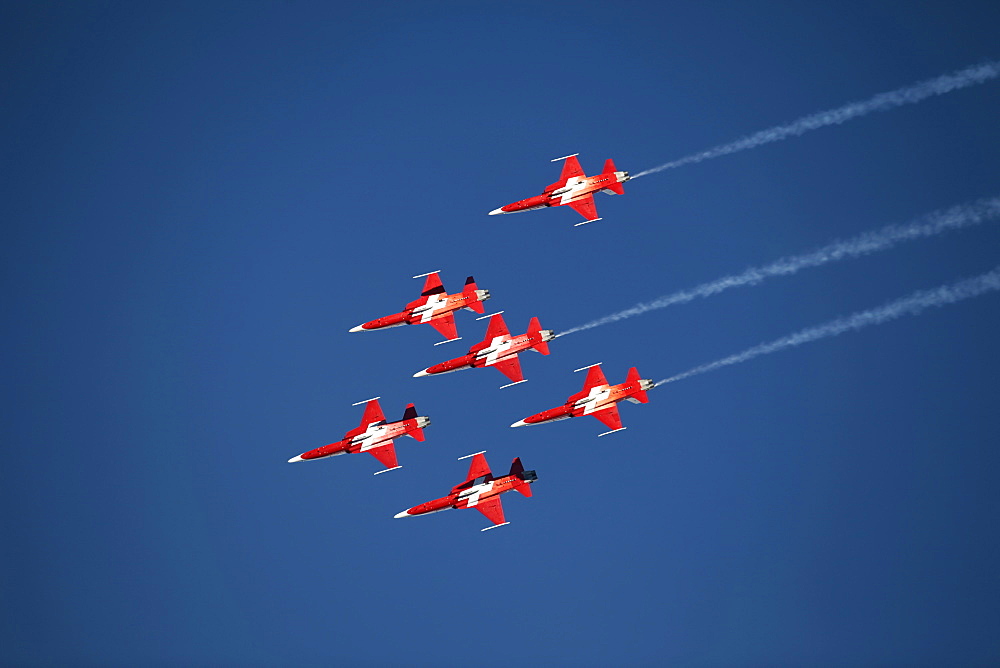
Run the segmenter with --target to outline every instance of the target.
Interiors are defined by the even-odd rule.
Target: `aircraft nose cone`
[[[498,215],[506,213],[501,207],[496,209],[489,212],[489,215]]]
[[[363,325],[359,325],[355,327],[354,327],[349,330],[349,332],[353,333],[354,332],[364,331],[364,329]]]
[[[524,426],[526,426],[529,424],[524,420],[518,420],[520,421],[514,423],[509,426],[513,428]]]
[[[408,510],[401,512],[394,515],[394,518],[402,518],[411,517],[413,516],[409,514]]]
[[[304,459],[300,456],[296,456],[288,460],[288,463],[294,463],[304,461]]]
[[[430,375],[426,369],[413,374],[413,377],[421,377]]]

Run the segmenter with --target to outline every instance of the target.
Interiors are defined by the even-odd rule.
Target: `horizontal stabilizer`
[[[530,484],[526,483],[522,483],[515,486],[514,489],[526,497],[531,497],[532,493]]]
[[[638,390],[626,399],[632,403],[641,404],[649,402],[648,396],[644,390]]]

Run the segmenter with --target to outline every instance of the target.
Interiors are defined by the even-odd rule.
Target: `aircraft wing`
[[[576,156],[569,156],[565,160],[561,174],[559,179],[563,182],[569,178],[574,177],[583,176],[584,172]]]
[[[479,453],[473,456],[469,471],[466,480],[467,483],[481,477],[491,477],[491,471],[484,454],[483,453]]]
[[[617,405],[613,405],[609,407],[589,414],[598,419],[612,430],[622,429],[622,424]]]
[[[484,341],[491,341],[494,337],[509,335],[509,331],[501,314],[497,313],[491,317],[489,323]]]
[[[599,218],[594,201],[593,196],[588,194],[586,197],[568,202],[568,205],[582,215],[589,221],[593,221]]]
[[[583,391],[588,391],[594,387],[600,386],[608,384],[600,366],[598,365],[590,367],[583,387]]]
[[[505,519],[501,501],[499,496],[494,496],[486,500],[479,502],[475,506],[471,506],[480,512],[495,525],[501,525],[505,523]]]
[[[518,357],[516,355],[511,357],[501,360],[491,366],[499,370],[513,382],[519,382],[524,380]]]
[[[433,272],[426,277],[421,296],[429,296],[431,295],[445,293],[445,290],[439,277],[438,272]]]
[[[388,441],[387,444],[365,451],[372,455],[387,469],[399,467],[393,441]]]
[[[448,340],[453,340],[458,338],[457,329],[453,313],[448,313],[443,316],[432,319],[427,322]]]
[[[385,417],[377,399],[368,400],[360,425],[362,427],[366,427],[371,424],[385,421]]]

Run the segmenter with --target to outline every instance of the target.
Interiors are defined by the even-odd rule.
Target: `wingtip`
[[[504,526],[505,526],[511,523],[506,521],[505,522],[481,529],[480,530],[481,532],[490,530]]]

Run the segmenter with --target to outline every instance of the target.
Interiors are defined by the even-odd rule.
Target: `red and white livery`
[[[417,278],[426,277],[420,298],[407,304],[402,312],[369,321],[351,329],[350,332],[355,332],[389,328],[409,324],[430,324],[449,341],[459,339],[453,313],[464,308],[480,314],[484,313],[483,301],[490,298],[489,290],[479,290],[473,277],[468,277],[461,293],[447,294],[439,277],[439,271],[412,277]]]
[[[424,442],[425,438],[422,430],[430,424],[430,417],[418,416],[414,404],[408,404],[401,420],[387,423],[377,397],[364,402],[359,402],[353,405],[367,404],[359,427],[348,431],[340,441],[304,453],[288,460],[289,463],[319,459],[346,454],[366,452],[374,456],[385,468],[374,475],[399,468],[393,440],[405,435]]]
[[[594,201],[593,194],[599,191],[614,195],[624,194],[622,183],[630,178],[629,173],[617,170],[612,159],[606,161],[602,173],[587,177],[575,156],[579,154],[563,157],[551,161],[565,160],[559,180],[545,188],[542,194],[512,203],[492,211],[489,215],[494,215],[527,211],[547,207],[568,205],[587,219],[576,226],[599,220]]]
[[[509,524],[505,519],[500,497],[503,493],[514,490],[527,497],[533,496],[529,485],[538,479],[534,470],[526,471],[519,458],[514,458],[508,475],[494,479],[483,452],[458,459],[472,458],[472,462],[465,481],[455,486],[447,496],[415,506],[395,515],[395,519],[434,513],[454,508],[475,508],[494,524],[481,530],[484,531]]]
[[[511,336],[500,312],[490,316],[490,320],[485,338],[482,342],[471,347],[466,355],[435,365],[416,373],[413,377],[441,374],[469,368],[494,367],[508,377],[512,382],[500,387],[502,389],[525,381],[519,362],[518,353],[524,350],[532,349],[546,356],[550,353],[547,342],[555,338],[554,330],[543,330],[537,317],[531,318],[525,335]]]
[[[639,373],[635,367],[630,368],[625,382],[617,385],[609,385],[598,363],[578,370],[589,369],[582,391],[570,396],[564,405],[532,415],[511,425],[517,427],[546,423],[584,415],[590,415],[598,419],[612,430],[598,435],[602,436],[624,430],[616,403],[626,399],[634,403],[648,403],[647,391],[655,386],[654,381],[640,378]]]

